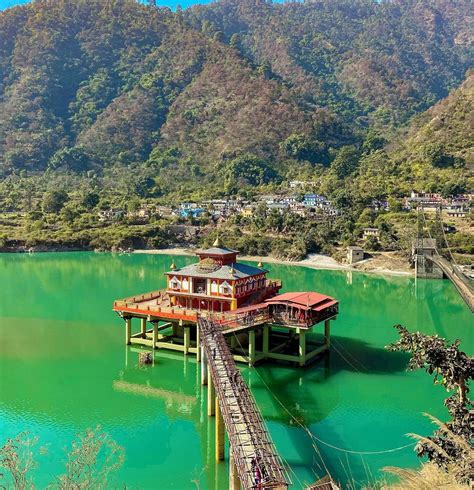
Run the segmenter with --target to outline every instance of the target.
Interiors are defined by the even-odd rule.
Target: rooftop
[[[165,273],[168,275],[175,275],[193,277],[208,277],[227,280],[235,280],[249,277],[266,273],[268,272],[267,270],[262,268],[240,263],[235,263],[227,265],[222,265],[216,264],[212,267],[206,267],[207,264],[195,263]]]
[[[240,253],[238,251],[224,247],[212,247],[207,249],[198,251],[196,255],[224,255]]]
[[[319,293],[311,292],[288,292],[273,297],[265,301],[266,304],[285,303],[306,309],[320,310],[338,302],[333,298]]]

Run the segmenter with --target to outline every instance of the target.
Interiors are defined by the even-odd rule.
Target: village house
[[[449,217],[464,218],[468,215],[468,211],[462,206],[454,206],[452,207],[448,207],[446,211],[447,216]]]
[[[254,212],[254,206],[250,204],[243,206],[242,210],[241,211],[241,215],[244,217],[249,217],[253,216]]]
[[[310,188],[315,186],[319,183],[315,181],[305,181],[293,180],[289,182],[289,187],[293,189],[300,188],[298,189]]]
[[[280,203],[271,203],[269,204],[268,205],[268,210],[275,210],[282,214],[288,209],[288,206],[284,204]]]
[[[306,207],[315,207],[319,205],[319,206],[328,201],[327,200],[324,196],[322,196],[315,194],[305,194],[303,198],[303,202]]]
[[[125,211],[121,209],[108,209],[104,210],[100,210],[97,214],[99,219],[99,222],[112,222],[120,219],[125,216]]]
[[[380,235],[378,228],[375,228],[370,227],[366,228],[363,228],[362,233],[363,233],[362,237],[364,238],[362,239],[367,239],[369,237],[374,237],[378,239]]]

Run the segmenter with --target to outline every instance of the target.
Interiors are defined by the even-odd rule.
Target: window
[[[188,290],[189,288],[189,283],[187,278],[184,278],[182,282],[182,287],[184,290]]]
[[[211,283],[211,293],[217,293],[218,291],[218,286],[217,281],[213,280]]]
[[[232,287],[226,281],[219,286],[219,292],[224,295],[230,295],[232,292]]]
[[[169,284],[170,284],[171,289],[176,290],[180,289],[181,287],[181,282],[175,277],[173,277],[170,282]]]

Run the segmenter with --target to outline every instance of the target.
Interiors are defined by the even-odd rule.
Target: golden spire
[[[260,262],[259,260],[258,265],[259,268],[263,268],[263,264],[261,260]]]
[[[170,267],[170,270],[174,270],[176,269],[176,265],[174,261],[173,261]]]
[[[233,266],[233,264],[231,264],[230,272],[233,276],[235,274],[235,270]]]
[[[220,247],[222,246],[219,235],[218,235],[216,239],[213,244],[214,247]]]

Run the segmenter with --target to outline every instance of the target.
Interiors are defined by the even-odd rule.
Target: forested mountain
[[[329,173],[322,184],[330,194],[340,180],[371,165],[367,154],[380,150],[392,138],[396,143],[400,129],[413,115],[428,108],[460,84],[472,59],[472,3],[467,0],[396,0],[378,3],[371,0],[327,0],[280,4],[257,0],[225,0],[173,13],[168,9],[141,5],[131,0],[43,0],[0,12],[0,173],[5,176],[22,169],[32,173],[50,170],[101,173],[103,168],[133,168],[150,180],[156,196],[179,190],[183,194],[192,193],[197,179],[205,192],[229,192],[301,175],[321,177]],[[399,163],[383,161],[393,178]],[[466,155],[460,151],[455,164],[461,168]],[[413,146],[421,140],[412,137]],[[412,124],[423,125],[422,118]],[[373,191],[383,195],[384,188]]]
[[[243,54],[261,65],[265,65],[278,77],[297,91],[308,105],[329,106],[339,113],[356,120],[368,114],[381,122],[401,122],[415,112],[427,108],[457,84],[467,68],[468,48],[473,39],[472,24],[472,10],[468,2],[439,0],[429,1],[411,0],[379,2],[363,0],[320,0],[289,4],[275,4],[261,0],[242,1],[226,0],[207,6],[198,6],[186,12],[191,25],[206,32],[210,32],[237,46]]]

